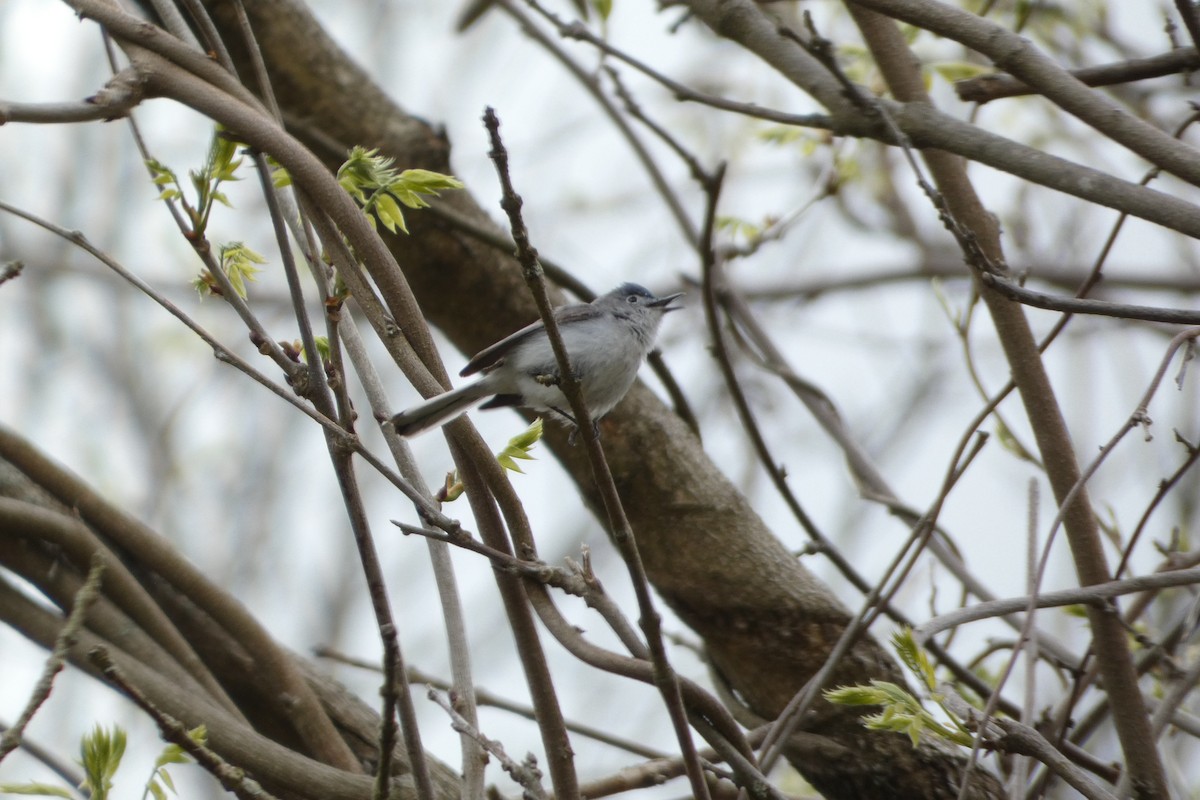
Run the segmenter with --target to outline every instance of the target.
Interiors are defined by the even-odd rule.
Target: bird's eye
[[[629,303],[635,304],[639,302],[639,295],[631,295],[626,298]]]

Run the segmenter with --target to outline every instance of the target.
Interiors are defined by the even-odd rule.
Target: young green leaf
[[[91,733],[84,736],[81,743],[81,764],[85,772],[84,787],[90,791],[93,800],[106,800],[112,787],[112,779],[120,765],[126,746],[126,733],[119,727],[115,726],[110,730],[105,730],[98,723]]]
[[[855,685],[838,687],[825,692],[826,699],[835,704],[852,706],[867,705],[882,705],[887,699],[885,694],[873,686]]]
[[[543,424],[542,419],[538,418],[522,433],[510,439],[506,447],[497,454],[496,458],[500,465],[506,469],[519,473],[524,474],[514,459],[531,460],[536,460],[529,452],[541,438],[543,431]]]
[[[437,196],[442,190],[462,188],[463,184],[454,177],[423,169],[410,169],[399,172],[393,167],[394,159],[379,155],[377,150],[356,146],[350,152],[347,159],[338,170],[337,179],[342,188],[354,198],[367,214],[373,225],[380,222],[389,231],[394,233],[398,230],[407,233],[407,227],[401,206],[417,209],[429,206],[425,196]]]
[[[936,687],[937,681],[933,665],[925,651],[918,646],[910,628],[907,627],[894,633],[892,637],[892,643],[904,664],[931,690]]]
[[[408,232],[402,211],[391,194],[384,193],[377,196],[375,208],[376,215],[381,223],[391,232],[395,233],[397,228],[406,233]]]
[[[220,264],[222,270],[228,278],[235,292],[243,299],[247,298],[246,281],[256,281],[256,276],[261,270],[255,265],[266,263],[266,259],[239,241],[220,246]]]
[[[0,784],[0,795],[27,795],[49,797],[60,797],[72,799],[76,796],[68,790],[55,786],[33,782],[22,784]]]
[[[446,503],[455,501],[464,493],[465,487],[459,478],[456,470],[451,472],[447,473],[442,486],[436,494],[436,498],[439,502]]]
[[[169,742],[160,753],[155,762],[155,768],[144,790],[142,800],[146,800],[147,796],[153,796],[154,800],[167,800],[168,792],[173,795],[178,795],[173,779],[165,767],[172,764],[192,763],[192,759],[180,746]],[[199,744],[205,744],[207,733],[205,726],[201,725],[189,731],[187,736]]]
[[[318,352],[318,356],[322,363],[329,362],[331,355],[331,350],[328,337],[324,336],[315,336],[314,343]],[[308,357],[303,348],[299,351],[307,363]]]
[[[452,176],[424,169],[414,168],[405,170],[398,176],[398,183],[418,193],[437,195],[440,190],[460,189],[464,187],[460,181]]]

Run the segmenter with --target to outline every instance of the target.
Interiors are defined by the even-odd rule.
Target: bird
[[[564,305],[553,312],[586,405],[593,418],[593,434],[599,420],[616,406],[632,385],[643,360],[653,347],[664,314],[681,307],[671,305],[682,293],[659,297],[636,283],[624,283],[589,303]],[[482,374],[478,380],[436,396],[394,415],[389,421],[400,436],[410,437],[447,423],[486,399],[479,408],[524,407],[555,414],[574,424],[567,399],[559,387],[561,375],[543,322],[539,320],[509,335],[473,356],[459,374],[463,377]]]

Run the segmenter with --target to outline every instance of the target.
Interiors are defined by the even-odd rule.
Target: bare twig
[[[89,609],[99,595],[104,566],[102,559],[98,555],[93,560],[86,579],[75,596],[72,607],[57,637],[53,648],[45,663],[42,674],[23,710],[13,725],[0,735],[0,763],[10,753],[20,745],[24,732],[34,715],[50,696],[55,678],[65,665],[67,651],[76,643],[76,637],[86,618]]]
[[[978,730],[982,741],[996,746],[1006,751],[1028,755],[1045,764],[1089,800],[1118,800],[1118,796],[1069,761],[1033,727],[1005,718],[980,717],[978,710],[962,699],[952,687],[942,686],[938,689],[943,703],[970,728]]]
[[[1120,577],[1128,566],[1135,547],[1146,528],[1150,518],[1155,510],[1200,458],[1200,447],[1188,442],[1176,430],[1175,437],[1186,449],[1187,456],[1171,475],[1160,482],[1153,497],[1136,524],[1124,548],[1121,559],[1114,573],[1114,577]]]
[[[1200,55],[1194,46],[1174,50],[1155,56],[1077,69],[1070,72],[1073,77],[1090,87],[1108,86],[1150,79],[1200,69]],[[954,88],[960,99],[967,102],[987,103],[992,100],[1034,94],[1034,90],[1020,80],[1010,75],[1001,73],[962,80],[954,82]]]
[[[428,546],[447,634],[449,654],[454,681],[452,688],[458,698],[458,709],[469,722],[477,723],[476,698],[472,676],[464,613],[451,558],[445,542],[430,540]],[[352,365],[366,393],[376,417],[386,417],[390,408],[381,378],[372,365],[365,345],[352,318],[348,314],[342,316],[336,326],[340,332]],[[484,778],[485,761],[482,749],[473,738],[463,735],[461,739],[462,750],[463,800],[482,800],[485,791]],[[383,426],[383,432],[402,475],[411,481],[416,489],[432,499],[407,443],[387,426]],[[462,533],[455,538],[471,538],[468,534]],[[430,528],[422,528],[421,533],[431,533]],[[409,687],[403,686],[399,691],[407,692]]]
[[[671,759],[667,754],[638,742],[618,737],[589,725],[568,721],[568,728],[573,732],[620,750],[626,751],[647,759]],[[476,687],[473,693],[475,702],[480,705],[503,710],[530,720],[536,720],[536,712],[530,705],[514,702],[484,688]],[[451,693],[455,696],[455,709],[462,713],[463,699],[453,684],[409,665],[406,672],[409,684],[426,684],[442,692]],[[318,647],[313,650],[316,656],[363,669],[379,671],[378,663],[350,656],[328,647]],[[588,792],[587,797],[595,796]]]
[[[1175,6],[1186,29],[1192,42],[1193,49],[1200,46],[1200,11],[1198,11],[1197,4],[1191,0],[1175,0]]]
[[[85,784],[86,778],[76,765],[69,763],[52,751],[35,743],[27,737],[23,737],[20,746],[23,753],[41,763],[58,776],[83,800],[90,798],[90,793],[84,791],[80,788]],[[5,733],[11,728],[0,721],[0,735]]]
[[[431,687],[427,692],[427,698],[438,704],[451,719],[454,730],[475,739],[483,748],[500,762],[502,768],[520,785],[524,788],[524,797],[530,800],[547,800],[548,796],[541,782],[542,774],[533,755],[529,753],[523,763],[518,763],[507,754],[501,743],[485,736],[455,710],[453,702]]]
[[[177,719],[157,707],[140,689],[127,679],[112,661],[105,647],[96,647],[89,654],[93,662],[106,678],[116,686],[157,723],[164,739],[178,746],[192,757],[202,767],[219,780],[223,788],[233,793],[241,800],[275,800],[275,796],[265,790],[241,768],[231,765],[212,750],[192,739],[186,727]]]
[[[1023,287],[1009,279],[989,273],[979,275],[982,282],[1008,298],[1034,307],[1074,314],[1087,314],[1160,323],[1194,325],[1200,324],[1200,312],[1189,309],[1176,309],[1109,302],[1105,301],[1052,295]]]
[[[534,607],[543,621],[557,612],[544,594],[518,576],[497,570],[494,574],[537,714],[538,727],[547,756],[548,768],[557,799],[576,800],[580,797],[573,752],[552,676],[530,606]],[[466,421],[460,419],[445,428],[458,469],[482,539],[490,548],[509,553],[516,551],[527,557],[537,554],[528,520],[510,482],[484,443]]]
[[[1200,567],[1186,570],[1169,571],[1086,586],[1081,588],[1047,592],[978,603],[932,618],[913,630],[914,638],[922,645],[937,634],[969,622],[990,618],[1027,609],[1032,605],[1037,608],[1049,608],[1080,604],[1097,605],[1112,597],[1175,586],[1182,586],[1200,583]]]
[[[494,162],[502,187],[501,205],[509,217],[518,257],[545,326],[562,378],[560,387],[569,402],[587,452],[609,521],[610,531],[630,573],[640,612],[639,621],[647,640],[655,673],[655,682],[662,695],[688,768],[688,775],[692,790],[699,800],[709,800],[708,787],[690,735],[677,676],[669,664],[661,632],[661,618],[655,608],[635,537],[621,503],[620,497],[597,437],[586,435],[592,428],[592,417],[584,401],[578,380],[575,376],[544,285],[535,250],[530,244],[526,227],[520,214],[521,200],[513,188],[508,169],[507,153],[499,134],[499,121],[492,108],[485,111],[485,124],[489,132],[492,148],[489,154]]]
[[[518,21],[524,31],[544,48],[574,76],[589,94],[593,97],[621,135],[628,143],[656,191],[663,200],[689,247],[695,247],[697,236],[694,223],[690,219],[677,193],[671,186],[644,144],[603,90],[595,76],[588,73],[527,17],[517,6],[514,0],[496,0],[497,5]],[[563,24],[534,0],[525,0],[532,8],[561,30]]]

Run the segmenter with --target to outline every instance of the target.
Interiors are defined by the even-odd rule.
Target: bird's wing
[[[532,335],[545,329],[542,320],[537,320],[484,349],[471,358],[464,368],[460,371],[460,376],[465,377],[479,372],[488,370],[502,361],[512,349]],[[561,325],[576,320],[581,313],[589,310],[589,304],[575,304],[560,307],[554,310],[556,320]]]

